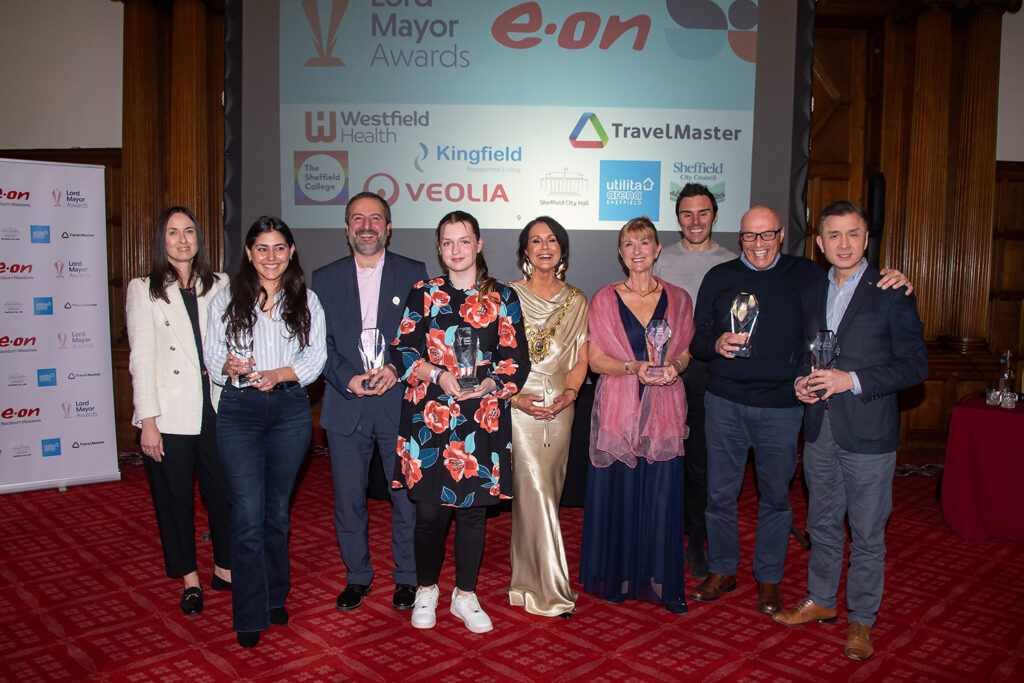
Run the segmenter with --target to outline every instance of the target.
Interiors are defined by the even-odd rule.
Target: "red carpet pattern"
[[[509,512],[488,520],[488,543],[478,593],[496,628],[487,635],[470,634],[448,610],[454,572],[449,548],[435,630],[417,631],[408,624],[409,614],[391,610],[389,505],[371,500],[371,549],[378,573],[372,593],[357,612],[336,612],[333,603],[345,580],[335,541],[329,460],[317,456],[302,475],[292,514],[290,625],[270,628],[254,651],[242,651],[230,629],[230,594],[206,590],[204,614],[187,618],[178,611],[181,583],[165,578],[151,503],[142,467],[122,465],[122,482],[4,496],[0,545],[0,681],[298,681],[774,681],[896,680],[905,681],[1024,681],[1024,582],[1024,546],[998,540],[972,546],[958,537],[943,523],[932,477],[896,478],[894,513],[889,527],[886,595],[874,633],[876,655],[862,664],[841,656],[847,626],[844,608],[837,624],[786,628],[754,610],[756,595],[750,568],[758,501],[749,475],[740,501],[742,563],[739,589],[710,604],[691,602],[689,615],[675,616],[651,604],[629,602],[615,606],[582,594],[573,619],[535,617],[507,605]],[[792,539],[784,595],[788,607],[803,597],[807,553]],[[576,577],[582,509],[567,508],[561,514],[572,576]],[[803,527],[805,499],[799,479],[792,486],[796,523]],[[213,567],[208,543],[200,541],[200,574],[206,584]]]

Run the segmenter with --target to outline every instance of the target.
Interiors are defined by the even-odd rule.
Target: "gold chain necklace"
[[[624,280],[623,285],[631,292],[635,294],[640,298],[644,298],[657,291],[658,291],[659,285],[658,283],[655,283],[654,287],[646,292],[641,294],[640,292],[636,290],[628,284],[628,281]]]
[[[561,307],[556,320],[549,326],[526,324],[525,328],[527,337],[529,355],[532,362],[538,363],[544,360],[550,350],[551,342],[557,327],[562,321],[567,311],[572,304],[579,290],[573,287],[566,301]]]

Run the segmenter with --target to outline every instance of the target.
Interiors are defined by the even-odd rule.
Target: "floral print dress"
[[[529,374],[530,366],[519,298],[512,288],[499,284],[489,296],[481,296],[475,288],[467,291],[454,287],[446,277],[415,284],[408,298],[398,337],[391,345],[391,361],[407,385],[402,406],[393,487],[408,487],[409,500],[458,507],[488,506],[512,495],[510,398],[517,393]],[[453,342],[458,327],[472,327],[480,340],[476,376],[481,381],[489,377],[498,385],[495,391],[477,399],[456,401],[435,384],[417,378],[416,371],[425,362],[457,373]]]

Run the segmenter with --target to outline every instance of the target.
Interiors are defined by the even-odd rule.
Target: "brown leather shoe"
[[[815,621],[823,623],[835,623],[837,619],[837,608],[825,608],[817,605],[809,598],[804,598],[795,608],[779,612],[773,615],[773,619],[778,622],[790,626],[802,625]]]
[[[709,573],[706,579],[694,589],[690,596],[691,598],[699,601],[708,602],[716,600],[720,597],[722,593],[735,590],[737,586],[736,577],[735,575],[726,576],[714,573]]]
[[[772,615],[783,610],[783,603],[779,583],[773,583],[757,582],[758,594],[758,598],[756,607],[758,611],[767,614]]]
[[[871,638],[871,628],[859,622],[850,622],[847,639],[843,652],[846,657],[855,660],[868,660],[873,654],[874,650]]]

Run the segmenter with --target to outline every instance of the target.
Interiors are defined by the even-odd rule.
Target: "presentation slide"
[[[674,225],[673,207],[678,191],[688,182],[704,182],[718,197],[721,225],[735,226],[750,203],[758,6],[748,0],[640,0],[629,3],[607,0],[543,2],[428,0],[284,0],[279,6],[280,194],[282,216],[293,229],[338,229],[340,208],[358,191],[375,191],[389,201],[404,228],[433,228],[443,213],[458,208],[474,214],[486,228],[518,229],[535,215],[550,214],[573,229],[618,230],[627,219],[644,214],[667,227]]]

